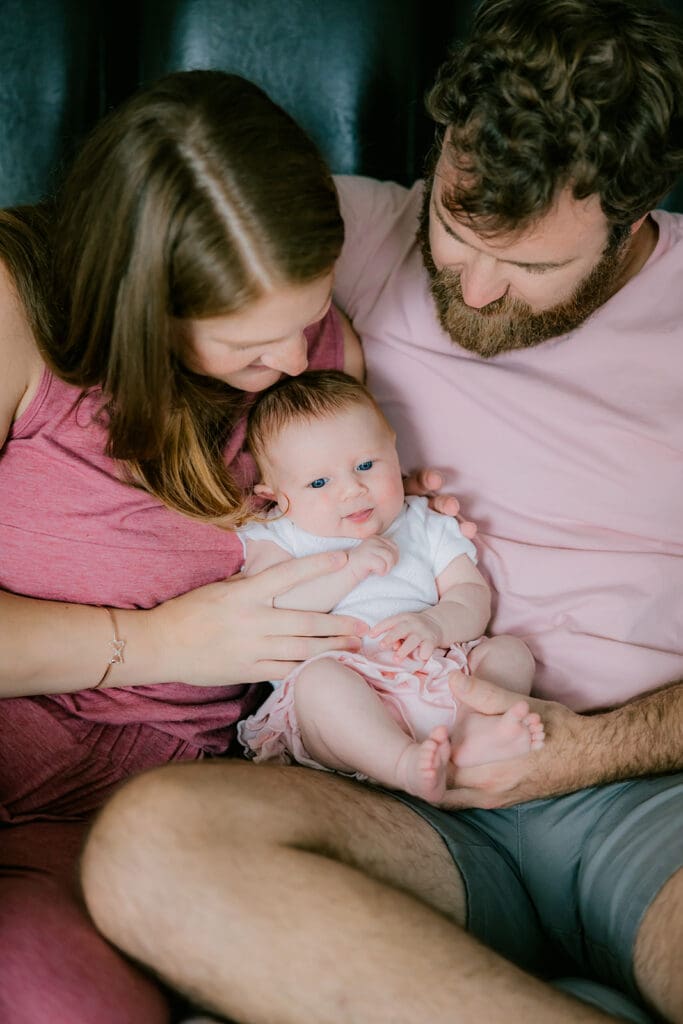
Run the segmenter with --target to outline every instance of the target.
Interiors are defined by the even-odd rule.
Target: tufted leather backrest
[[[431,134],[423,108],[423,95],[446,51],[455,8],[468,9],[472,4],[411,0],[257,0],[148,0],[140,10],[138,81],[147,83],[167,71],[191,68],[222,68],[254,80],[293,115],[315,140],[335,172],[362,173],[411,183],[419,175]],[[450,26],[445,32],[438,29],[435,18]]]
[[[100,61],[102,36],[99,5],[88,0],[2,0],[3,31],[0,35],[0,207],[36,201],[52,186],[59,167],[70,155],[77,142],[96,120],[104,106]]]
[[[195,67],[216,67],[240,73],[258,82],[310,132],[335,171],[361,173],[408,183],[420,175],[433,132],[424,112],[423,97],[452,40],[466,34],[477,0],[294,0],[79,0],[3,0],[3,33],[0,42],[0,206],[36,200],[53,186],[57,171],[95,120],[136,88],[167,71]],[[682,183],[665,204],[683,211]],[[665,1],[683,14],[683,0]]]

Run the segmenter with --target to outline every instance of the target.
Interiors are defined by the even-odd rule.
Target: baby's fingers
[[[409,635],[409,632],[407,628],[396,625],[386,632],[381,640],[380,645],[383,649],[388,649],[392,647],[396,647],[399,643],[404,642]]]
[[[394,660],[398,663],[402,661],[415,651],[420,644],[420,638],[413,634],[409,634],[398,645],[394,655]]]
[[[396,625],[397,625],[400,620],[398,616],[392,616],[380,621],[371,629],[369,634],[371,637],[375,637],[379,636]]]
[[[418,652],[418,657],[425,662],[429,660],[433,654],[436,647],[435,643],[431,641],[423,641],[419,646]]]
[[[350,616],[318,612],[306,612],[295,610],[278,609],[270,620],[270,637],[277,637],[361,637],[368,634],[368,625],[363,621]]]

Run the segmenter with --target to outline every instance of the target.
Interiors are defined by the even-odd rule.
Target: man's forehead
[[[558,190],[550,208],[531,222],[527,222],[516,229],[493,232],[486,230],[478,232],[475,223],[465,214],[460,218],[448,208],[450,195],[457,186],[463,183],[463,177],[442,154],[435,169],[432,193],[432,215],[441,221],[445,228],[476,248],[522,262],[543,262],[553,258],[551,254],[557,250],[560,262],[585,248],[586,242],[604,243],[608,234],[608,223],[601,206],[599,196],[593,195],[583,199],[575,199],[569,184]]]

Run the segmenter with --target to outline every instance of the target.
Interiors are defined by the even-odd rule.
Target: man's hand
[[[531,710],[540,712],[545,728],[546,742],[544,747],[523,757],[474,767],[459,768],[451,767],[447,794],[441,806],[448,809],[505,807],[530,800],[554,796],[591,785],[594,780],[581,777],[582,762],[579,736],[584,725],[593,722],[591,718],[579,715],[558,703],[531,698],[505,689],[485,680],[456,671],[450,674],[449,683],[456,701],[474,711],[489,715],[500,715],[519,700],[528,700]]]
[[[475,536],[477,529],[476,524],[462,519],[459,514],[460,504],[457,498],[451,495],[442,495],[437,493],[443,485],[443,477],[438,471],[431,469],[423,469],[404,477],[404,488],[406,495],[426,496],[429,500],[429,507],[439,513],[458,519],[462,533],[466,537],[471,539]]]

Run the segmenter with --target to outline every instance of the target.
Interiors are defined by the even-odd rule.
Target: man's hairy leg
[[[463,884],[439,836],[411,810],[382,794],[334,776],[302,769],[259,767],[236,762],[167,767],[140,777],[121,790],[96,822],[83,858],[83,887],[93,918],[108,938],[199,1003],[236,1020],[253,1024],[298,1024],[306,1018],[324,1024],[347,1022],[410,1024],[427,1016],[447,1022],[508,1022],[511,1017],[548,1024],[593,1024],[613,1019],[541,984],[478,943],[458,926],[464,917]]]
[[[664,1018],[674,1024],[683,1024],[683,868],[675,873],[661,890],[646,912],[637,938],[634,957],[636,981],[642,993]]]

